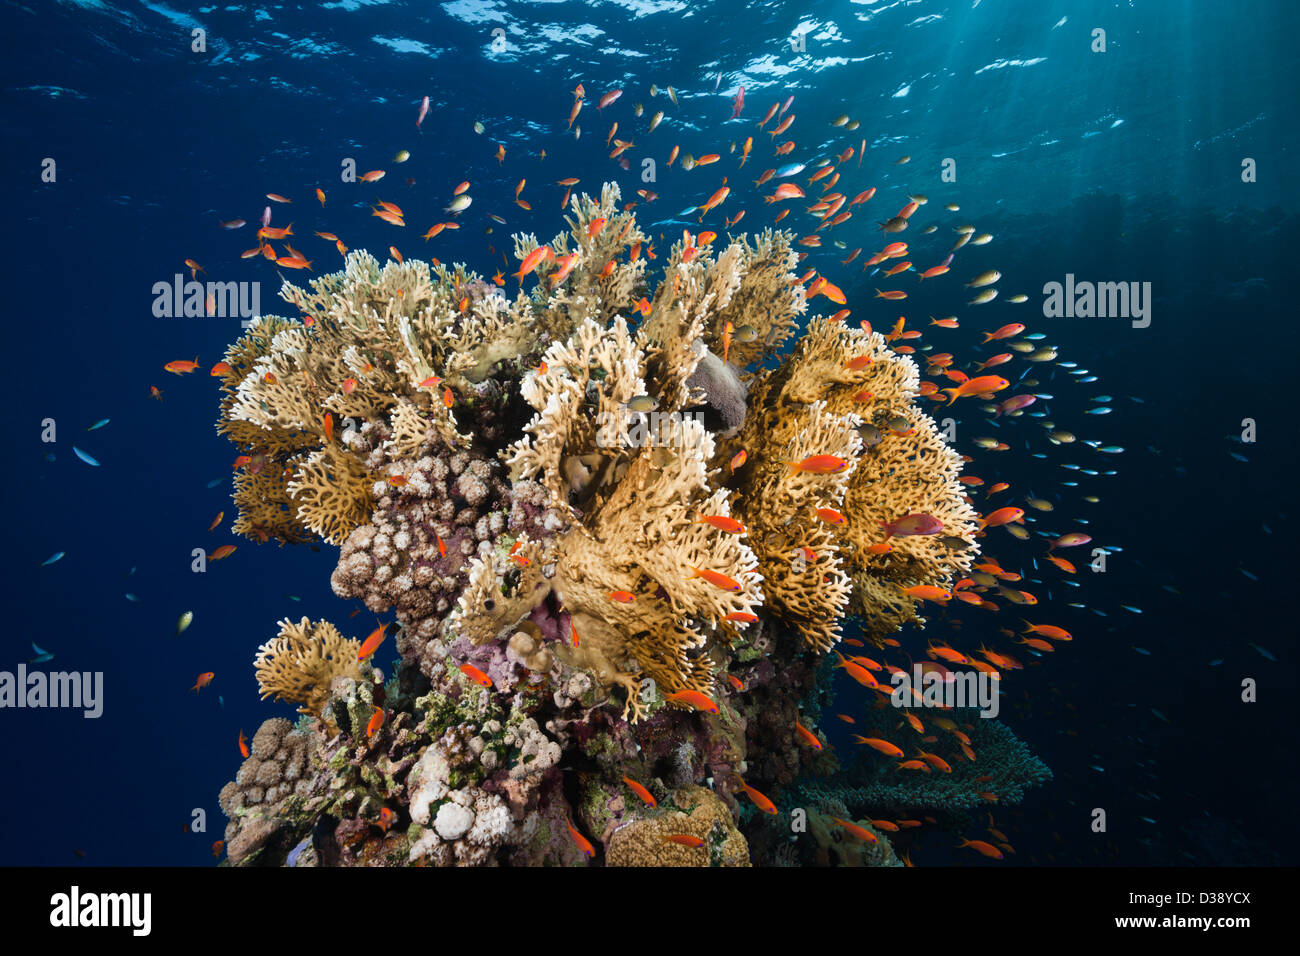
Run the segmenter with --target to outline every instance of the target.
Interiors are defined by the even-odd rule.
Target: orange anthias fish
[[[870,738],[854,735],[855,741],[860,744],[864,744],[869,746],[883,754],[890,757],[903,757],[903,751],[895,745],[885,740],[878,738]]]
[[[870,844],[874,844],[878,842],[877,837],[868,830],[856,824],[835,817],[831,817],[835,822],[859,840]]]
[[[957,398],[999,391],[1009,387],[1009,381],[998,376],[980,376],[967,380],[957,387],[941,390],[951,395],[948,404],[955,402]]]
[[[815,750],[821,751],[822,745],[820,740],[814,733],[804,726],[797,720],[795,723],[796,732],[800,738]]]
[[[362,661],[374,654],[382,643],[384,639],[387,625],[381,623],[366,639],[362,644],[359,650],[357,660]]]
[[[208,556],[208,561],[219,561],[227,557],[236,550],[236,546],[227,544],[219,547]]]
[[[722,573],[707,569],[702,569],[691,567],[692,575],[689,577],[700,577],[715,586],[728,591],[737,592],[741,590],[741,586],[736,580]]]
[[[720,711],[717,703],[699,691],[687,689],[666,695],[665,700],[671,703],[684,705],[696,710],[702,711],[712,714],[716,714]]]
[[[840,655],[840,665],[852,678],[863,686],[873,690],[880,685],[867,668]]]
[[[215,676],[214,672],[205,672],[197,676],[196,683],[190,690],[196,693],[202,688],[206,687],[211,683]]]
[[[761,811],[770,815],[776,815],[778,811],[774,803],[762,793],[749,785],[743,779],[739,779],[741,787],[747,795]]]
[[[902,589],[903,593],[914,599],[923,600],[939,603],[946,603],[951,597],[950,591],[931,585],[918,585]]]
[[[593,846],[576,828],[569,817],[566,815],[566,823],[571,837],[581,852],[589,859],[595,856],[595,851]]]
[[[469,664],[463,664],[458,667],[463,674],[482,686],[489,688],[494,686],[490,677],[479,669]]]
[[[250,751],[247,740],[241,728],[239,733],[238,744],[241,755],[246,759],[250,756]]]
[[[224,511],[221,511],[213,520],[209,527],[208,531],[211,532],[220,524],[224,517]]]
[[[702,838],[689,834],[669,834],[662,837],[664,841],[671,842],[691,848],[701,848],[705,846],[705,842]]]
[[[646,787],[626,776],[622,778],[629,788],[648,806],[652,808],[657,807],[657,802],[654,797]]]
[[[850,463],[845,459],[830,455],[815,455],[798,462],[789,464],[791,472],[803,472],[812,474],[825,475],[836,474],[846,469]]]
[[[971,841],[964,838],[962,842],[957,848],[970,847],[985,856],[992,859],[1003,859],[1003,853],[995,847],[984,841]]]
[[[196,355],[195,361],[179,360],[170,361],[163,366],[165,370],[174,374],[180,375],[194,372],[199,366]]]
[[[366,729],[366,734],[367,738],[372,737],[382,727],[385,722],[386,716],[384,709],[380,707],[376,707],[369,720]]]
[[[1024,515],[1024,510],[1013,506],[997,509],[981,521],[981,527],[998,527],[1013,522],[1020,522]]]
[[[745,534],[747,530],[744,524],[732,517],[717,515],[709,515],[697,519],[696,523],[707,523],[716,528],[727,533],[736,534]]]
[[[984,332],[984,343],[996,340],[1004,339],[1017,334],[1025,330],[1025,325],[1018,323],[1014,323],[1003,326],[993,333]]]

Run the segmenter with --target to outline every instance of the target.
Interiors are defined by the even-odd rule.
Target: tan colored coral
[[[766,378],[755,391],[755,408],[738,437],[727,447],[745,448],[749,457],[736,476],[735,510],[744,517],[766,586],[768,609],[799,631],[810,645],[825,652],[835,643],[851,590],[833,527],[817,515],[818,508],[842,510],[844,495],[862,445],[850,419],[830,413],[821,400],[807,406],[787,402],[772,378]],[[819,474],[791,469],[792,464],[823,454],[847,461],[844,471],[834,474]]]
[[[833,607],[835,617],[848,609],[862,617],[869,635],[878,640],[918,617],[917,603],[902,590],[921,583],[947,587],[969,568],[974,553],[975,516],[957,479],[961,458],[944,443],[932,419],[915,406],[920,377],[914,362],[890,349],[882,336],[816,317],[782,366],[760,375],[751,388],[752,412],[739,436],[720,445],[718,460],[745,447],[750,459],[737,477],[736,509],[753,519],[752,533],[773,612],[796,626],[819,648],[828,649],[835,628],[814,626]],[[925,512],[943,521],[943,534],[892,538],[887,555],[870,554],[868,548],[885,542],[883,523]],[[811,454],[831,454],[851,463],[841,474],[824,476],[791,472],[788,466]],[[843,514],[844,524],[831,525],[814,518],[816,508],[831,508]],[[797,557],[804,546],[816,554],[815,564]],[[814,589],[820,583],[833,603],[818,599]],[[969,548],[954,547],[942,538],[960,538]],[[844,584],[852,580],[852,598]]]
[[[676,791],[668,804],[654,816],[629,821],[616,829],[610,838],[606,855],[606,865],[612,867],[669,867],[714,866],[743,867],[750,866],[747,841],[735,826],[728,808],[712,791],[700,786],[687,786]],[[704,847],[691,847],[665,839],[675,835],[693,836],[704,841]]]
[[[332,623],[322,620],[314,623],[304,616],[296,625],[287,618],[280,622],[279,636],[260,646],[254,665],[261,696],[300,704],[299,712],[320,717],[328,700],[331,682],[337,677],[365,678],[367,669],[357,658],[362,642],[344,638]]]
[[[547,372],[533,371],[523,377],[520,394],[537,412],[524,438],[511,446],[508,460],[512,482],[534,478],[550,491],[554,508],[571,511],[570,495],[613,479],[612,466],[631,454],[611,427],[601,428],[618,420],[627,402],[646,393],[641,371],[641,353],[621,316],[605,329],[589,319],[581,324],[568,342],[555,342],[544,354]]]
[[[265,467],[256,472],[245,471],[235,474],[233,499],[239,511],[232,524],[232,532],[262,542],[274,539],[282,543],[304,543],[313,539],[313,534],[298,517],[296,507],[289,497],[288,480],[281,468]]]
[[[727,361],[740,367],[747,367],[759,359],[777,352],[796,332],[799,318],[807,309],[803,289],[795,282],[798,257],[792,246],[792,234],[768,229],[753,237],[742,237],[734,246],[740,249],[736,267],[740,275],[739,283],[709,322],[707,340],[714,354],[722,355],[722,336],[726,323],[730,322],[734,330]]]
[[[294,476],[287,487],[298,521],[330,544],[340,545],[351,531],[368,520],[374,505],[370,490],[374,478],[359,461],[336,444],[332,443],[313,454],[295,468]]]
[[[916,404],[919,376],[914,362],[893,352],[881,336],[815,317],[779,366],[739,375],[792,339],[807,305],[790,234],[770,231],[718,247],[683,238],[660,256],[664,276],[652,294],[646,288],[646,256],[634,253],[647,240],[611,183],[598,198],[574,197],[567,226],[513,296],[460,267],[378,261],[362,251],[348,254],[343,271],[311,280],[309,291],[286,284],[281,293],[303,319],[263,318],[228,352],[220,426],[254,462],[236,481],[239,533],[294,542],[314,533],[335,544],[369,518],[378,489],[363,456],[395,462],[414,457],[435,432],[449,448],[466,450],[482,437],[462,432],[456,414],[498,393],[503,368],[536,414],[505,453],[513,482],[536,479],[561,521],[509,559],[500,545],[475,554],[454,614],[434,623],[478,643],[510,640],[525,617],[551,593],[571,616],[581,642],[556,646],[555,657],[626,693],[625,716],[643,716],[640,681],[652,677],[664,693],[687,688],[709,693],[734,615],[768,609],[822,652],[833,646],[846,613],[857,612],[877,639],[918,614],[903,588],[920,583],[948,586],[974,555],[974,516],[956,479],[960,462]],[[943,521],[945,535],[895,538],[888,554],[870,553],[884,539],[880,524],[922,511]],[[386,445],[338,441],[344,418],[369,422]],[[840,456],[848,463],[835,475],[793,470],[789,464],[814,455]],[[706,515],[735,516],[749,526],[747,535],[729,535],[699,520]],[[727,424],[716,436],[688,413],[703,402]],[[653,303],[635,328],[625,318],[643,294]],[[513,238],[520,261],[539,247],[535,236]],[[733,475],[728,462],[743,447],[750,460]],[[629,603],[610,598],[622,590],[635,596]]]

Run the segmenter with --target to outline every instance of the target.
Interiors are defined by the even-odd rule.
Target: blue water
[[[269,263],[242,260],[269,191],[292,196],[273,222],[293,221],[318,274],[342,261],[311,229],[334,230],[352,247],[461,261],[490,275],[515,229],[547,238],[561,229],[557,179],[573,175],[594,192],[604,179],[660,193],[641,219],[675,218],[731,176],[726,213],[747,209],[742,232],[772,222],[752,183],[764,169],[867,144],[844,168],[844,193],[876,186],[879,194],[808,259],[844,286],[855,316],[886,328],[899,313],[924,330],[928,315],[961,315],[963,331],[924,340],[967,355],[981,330],[1023,320],[1100,381],[1081,385],[1056,364],[1030,366],[1057,424],[1126,452],[1047,446],[1035,418],[995,427],[963,407],[960,434],[998,436],[1011,450],[977,456],[969,472],[1058,502],[1030,531],[1085,531],[1120,548],[1101,575],[1080,568],[1081,588],[1025,585],[1047,605],[1032,617],[1071,629],[1076,641],[1011,680],[1003,716],[1056,775],[1004,819],[1022,864],[1296,863],[1295,707],[1293,366],[1298,344],[1288,281],[1300,234],[1293,166],[1300,142],[1293,5],[1285,2],[831,2],[379,3],[211,5],[83,2],[7,3],[2,10],[6,271],[3,494],[7,582],[0,669],[33,657],[32,642],[56,655],[45,667],[104,672],[104,716],[90,721],[74,711],[0,710],[7,757],[0,806],[0,864],[87,864],[206,864],[224,825],[215,796],[238,766],[237,736],[289,708],[258,701],[251,657],[284,616],[345,619],[349,608],[329,591],[334,549],[261,545],[229,535],[232,446],[214,432],[216,389],[204,372],[240,333],[237,319],[153,317],[151,289],[197,259],[214,279],[260,279],[265,312],[279,283]],[[902,310],[870,298],[882,284],[829,242],[876,249],[875,224],[919,191],[931,197],[913,222],[940,222],[919,266],[939,261],[962,221],[996,235],[993,243],[960,251],[952,275],[914,292]],[[1044,319],[1041,287],[1070,273],[1085,280],[1151,282],[1154,299],[1149,329],[1118,319]],[[960,282],[988,267],[1030,302],[966,308]],[[475,202],[458,231],[420,242],[458,181],[472,180]],[[792,93],[794,153],[780,158],[753,124]],[[1017,615],[956,611],[935,618],[936,636],[1019,627]],[[606,157],[605,136],[614,118],[639,143],[627,172]],[[918,862],[969,862],[944,834],[915,847]],[[412,226],[398,231],[369,216],[367,198],[401,203]],[[339,182],[341,161],[389,171],[377,188]],[[663,166],[670,145],[724,159],[692,171]],[[232,558],[191,573],[191,549],[239,544]],[[564,133],[576,82],[587,86],[581,140]],[[996,553],[1008,568],[1042,552],[998,535]],[[752,134],[755,151],[739,173],[727,145]],[[179,379],[161,365],[198,355],[201,371]],[[1113,395],[1110,416],[1083,417],[1090,396]],[[643,142],[659,163],[654,184],[639,179]],[[594,99],[613,87],[626,92],[599,118]],[[1258,442],[1237,443],[1245,417],[1258,422]],[[1095,807],[1109,811],[1108,833],[1088,830]],[[207,833],[186,832],[196,808],[207,812]],[[727,122],[740,85],[748,98],[741,119]],[[862,123],[852,134],[829,124],[842,112]],[[1258,681],[1258,703],[1240,701],[1245,678]],[[417,105],[427,93],[434,107],[417,133]],[[531,214],[510,202],[523,177]],[[197,696],[187,689],[207,670],[217,678]],[[206,30],[207,52],[191,52],[193,28]],[[1061,463],[1120,474],[1081,478]],[[1256,160],[1259,181],[1242,182],[1243,159]],[[1106,30],[1107,52],[1091,51],[1093,28]],[[665,124],[647,137],[644,124],[661,108]],[[44,420],[54,419],[58,441],[41,442]],[[41,182],[44,159],[55,160],[56,182]],[[940,180],[944,159],[955,162],[956,183]],[[174,637],[183,610],[195,623]],[[224,508],[222,531],[205,530]]]

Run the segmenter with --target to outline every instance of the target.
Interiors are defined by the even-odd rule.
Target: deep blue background
[[[9,2],[0,9],[5,216],[5,669],[31,656],[31,641],[56,654],[46,668],[104,671],[106,715],[1,710],[0,863],[207,863],[224,823],[215,801],[246,733],[286,707],[259,702],[250,660],[282,616],[328,617],[348,628],[348,607],[329,592],[333,552],[236,542],[228,533],[231,446],[215,433],[216,389],[203,371],[181,380],[162,363],[198,355],[205,371],[240,332],[234,319],[154,319],[150,289],[196,258],[214,279],[260,279],[271,312],[275,270],[241,259],[272,190],[294,197],[274,223],[294,220],[318,273],[340,261],[309,229],[335,230],[352,247],[437,256],[491,273],[509,230],[549,237],[562,227],[556,178],[617,179],[627,200],[643,185],[635,176],[645,143],[660,162],[659,201],[642,212],[644,223],[697,204],[731,174],[732,196],[722,210],[760,228],[772,216],[750,184],[773,160],[768,137],[738,175],[727,144],[742,141],[773,100],[794,94],[799,162],[867,138],[837,188],[850,195],[874,185],[880,193],[834,234],[867,256],[877,220],[920,191],[932,197],[912,221],[942,223],[912,244],[937,263],[961,221],[997,234],[993,244],[960,252],[952,275],[913,292],[904,310],[870,300],[881,283],[828,245],[808,264],[825,269],[849,294],[855,320],[960,314],[964,330],[926,335],[937,349],[968,355],[982,329],[1021,319],[1102,380],[1090,386],[1038,365],[1052,420],[1123,455],[1050,447],[1034,419],[993,429],[965,405],[961,437],[993,433],[1013,446],[1001,455],[979,453],[970,473],[1053,499],[1059,509],[1030,527],[1055,534],[1081,529],[1121,549],[1106,573],[1063,588],[1053,568],[1033,619],[1067,626],[1077,636],[1051,659],[1009,679],[1007,721],[1053,768],[1057,778],[1018,810],[997,812],[1019,852],[1012,862],[1117,863],[1297,861],[1294,570],[1295,356],[1290,264],[1297,248],[1294,4],[955,2],[182,5]],[[1044,320],[1037,310],[1043,282],[1080,279],[1153,282],[1155,319],[1148,330],[1118,320]],[[932,634],[973,646],[1018,622],[977,610],[935,617]],[[422,233],[462,178],[476,199],[461,228],[425,246]],[[1024,290],[1031,303],[966,308],[960,282],[997,266],[1004,297]],[[1032,573],[1040,549],[996,532],[988,540],[1003,565]],[[945,835],[925,839],[917,863],[984,862]],[[631,174],[609,161],[603,141],[612,118],[637,141]],[[693,173],[661,166],[671,145],[724,155]],[[201,576],[190,572],[190,549],[238,543],[239,551]],[[376,188],[338,182],[339,160],[387,170]],[[581,141],[562,134],[577,81],[587,86]],[[1119,469],[1071,491],[1060,462]],[[402,204],[404,231],[369,218],[364,200]],[[1107,418],[1080,415],[1090,395],[1112,394]],[[1228,441],[1247,416],[1259,422],[1252,448]],[[681,108],[647,94],[650,82],[679,89]],[[196,806],[208,810],[209,833],[184,833]],[[1106,836],[1088,832],[1088,810],[1109,810]],[[748,87],[743,119],[729,124],[730,96]],[[1259,681],[1260,703],[1239,703],[1243,677]],[[436,106],[418,136],[413,125],[420,96]],[[191,54],[189,28],[208,30],[208,53]],[[605,118],[594,107],[606,89],[625,88]],[[186,692],[202,670],[217,680],[197,698]],[[1242,157],[1258,160],[1259,182],[1239,179]],[[58,183],[38,179],[43,157],[58,161]],[[958,183],[938,179],[940,160],[958,161]],[[1109,50],[1090,53],[1090,30],[1107,30]],[[842,111],[860,120],[857,133],[832,129]],[[58,443],[40,443],[40,421],[53,418]],[[521,176],[531,215],[510,203]],[[648,138],[644,124],[658,108],[668,119]],[[792,54],[787,37],[805,31],[807,52]],[[193,609],[194,624],[173,637],[178,614]],[[92,469],[74,457],[74,443],[103,463]],[[490,49],[494,27],[506,29],[507,50]]]

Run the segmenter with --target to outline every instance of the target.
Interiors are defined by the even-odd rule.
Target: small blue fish
[[[1109,414],[1113,410],[1109,407],[1103,406],[1099,406],[1086,410],[1084,414],[1095,415],[1100,415]]]
[[[44,457],[47,462],[52,462],[56,461],[56,457],[54,453],[48,451]]]
[[[75,455],[88,465],[97,467],[101,464],[92,457],[75,446],[73,446],[73,451]]]
[[[1077,367],[1077,363],[1073,362],[1061,362],[1057,363],[1060,367],[1068,369],[1073,369]]]
[[[1103,395],[1099,396],[1095,396],[1089,400],[1104,403],[1108,403],[1112,401],[1112,397],[1108,395]]]
[[[140,603],[140,599],[134,594],[129,592],[124,595],[127,600],[136,603]]]
[[[65,556],[66,552],[62,551],[58,551],[51,555],[51,556],[41,563],[41,566],[48,566],[60,560]]]
[[[1249,642],[1249,646],[1253,648],[1262,656],[1266,659],[1273,662],[1277,662],[1277,658],[1270,652],[1256,644]]]
[[[1122,608],[1136,614],[1143,614],[1142,610],[1132,606],[1125,605],[1121,605]]]
[[[1104,773],[1104,768],[1098,765],[1090,765],[1090,769],[1095,771]]]
[[[50,652],[44,650],[40,648],[33,642],[31,645],[36,656],[28,661],[28,663],[43,663],[53,659],[54,655]]]
[[[218,701],[221,708],[224,709],[224,701],[223,697],[219,695],[218,697]]]
[[[1249,459],[1246,457],[1234,452],[1229,452],[1230,457],[1235,460],[1244,463],[1249,463]]]
[[[1121,446],[1114,445],[1100,446],[1097,450],[1103,453],[1114,454],[1123,453],[1125,449]]]
[[[1099,380],[1097,376],[1093,375],[1089,375],[1078,380],[1082,383],[1093,383]]]
[[[1250,580],[1258,582],[1258,577],[1254,574],[1244,569],[1239,569],[1242,574]]]
[[[1032,333],[1023,337],[1029,340],[1036,341],[1044,339],[1046,337],[1045,333]]]
[[[219,479],[214,479],[208,482],[206,486],[209,490],[216,487],[223,483],[224,479],[218,478]]]
[[[677,214],[680,216],[685,216],[693,214],[697,209],[699,207],[690,207]]]
[[[1209,662],[1208,666],[1214,667],[1222,665],[1225,661],[1221,658],[1215,659]]]
[[[1145,404],[1145,400],[1134,396],[1129,396],[1130,400],[1138,404]]]
[[[1144,656],[1151,656],[1151,652],[1143,647],[1133,646],[1133,650],[1138,653]]]
[[[1140,819],[1143,821],[1156,826],[1157,821],[1155,819],[1148,817],[1141,817]]]
[[[1162,713],[1158,710],[1155,707],[1150,708],[1152,714],[1162,721],[1166,723],[1172,724],[1172,722]]]
[[[782,178],[797,175],[805,169],[805,164],[799,163],[792,163],[781,167],[775,174],[776,178]]]
[[[110,419],[106,418],[98,421],[94,424],[86,429],[89,432],[101,428],[110,423]]]

